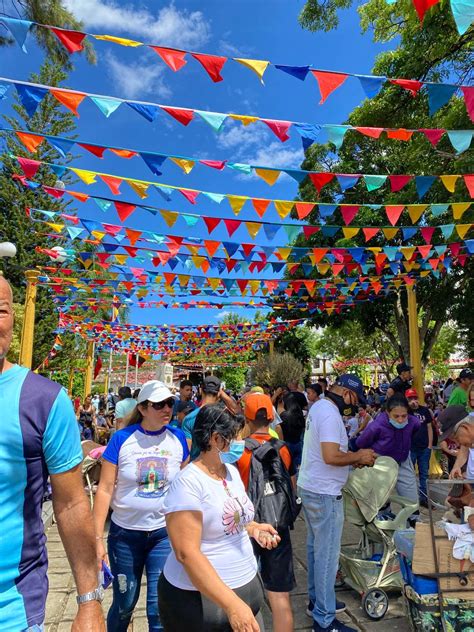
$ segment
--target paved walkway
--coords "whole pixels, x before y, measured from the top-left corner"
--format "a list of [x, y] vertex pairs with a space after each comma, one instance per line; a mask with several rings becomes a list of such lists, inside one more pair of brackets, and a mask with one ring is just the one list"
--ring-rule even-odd
[[[49, 577], [50, 581], [50, 591], [48, 599], [46, 617], [46, 632], [69, 632], [76, 610], [75, 589], [72, 577], [56, 526], [51, 526], [48, 531], [48, 548], [50, 563]], [[404, 613], [402, 598], [396, 595], [391, 598], [389, 611], [381, 622], [370, 622], [362, 611], [358, 594], [351, 590], [343, 589], [338, 594], [338, 598], [346, 602], [348, 611], [340, 618], [362, 632], [378, 631], [409, 632], [410, 627]], [[305, 527], [303, 519], [299, 517], [293, 536], [294, 552], [297, 580], [297, 587], [292, 594], [292, 599], [296, 631], [311, 630], [311, 621], [305, 614], [307, 600], [306, 589], [307, 572], [305, 546]], [[145, 610], [145, 590], [143, 590], [129, 632], [148, 632]], [[344, 543], [356, 542], [357, 533], [347, 527], [344, 531]], [[270, 611], [265, 607], [265, 619], [267, 632], [272, 630]], [[103, 609], [107, 612], [111, 599], [111, 591], [107, 590]]]

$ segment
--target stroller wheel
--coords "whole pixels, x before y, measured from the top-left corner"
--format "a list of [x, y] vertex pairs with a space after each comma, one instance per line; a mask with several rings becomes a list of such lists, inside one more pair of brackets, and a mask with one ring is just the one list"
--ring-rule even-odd
[[364, 611], [369, 618], [373, 620], [379, 620], [383, 618], [387, 612], [389, 603], [387, 594], [379, 588], [373, 588], [363, 595], [362, 606]]
[[335, 583], [335, 588], [341, 588], [346, 585], [345, 584], [345, 579], [342, 571], [340, 567], [339, 566], [337, 573]]

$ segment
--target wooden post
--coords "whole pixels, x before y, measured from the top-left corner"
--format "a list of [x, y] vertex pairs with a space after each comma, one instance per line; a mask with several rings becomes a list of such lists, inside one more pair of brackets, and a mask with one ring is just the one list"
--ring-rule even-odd
[[407, 285], [406, 287], [408, 303], [409, 337], [410, 351], [410, 363], [413, 368], [413, 385], [417, 392], [419, 400], [421, 404], [425, 404], [424, 393], [424, 378], [422, 370], [421, 361], [420, 344], [418, 318], [416, 292], [413, 286]]
[[73, 387], [75, 370], [73, 366], [71, 366], [69, 374], [68, 393], [71, 398], [73, 394]]
[[274, 341], [273, 339], [269, 341], [269, 354], [272, 355], [274, 354]]
[[87, 346], [86, 366], [84, 386], [84, 399], [91, 393], [94, 365], [94, 341], [88, 341]]
[[36, 270], [28, 270], [25, 274], [27, 282], [25, 301], [25, 307], [19, 359], [19, 364], [29, 369], [32, 369], [32, 363], [34, 340], [35, 318], [35, 312], [37, 289], [37, 281], [40, 273]]
[[326, 378], [327, 378], [327, 359], [325, 358], [322, 359], [323, 367], [323, 377]]
[[112, 368], [112, 348], [111, 350], [110, 348], [108, 369], [104, 380], [104, 395], [107, 396], [111, 378]]

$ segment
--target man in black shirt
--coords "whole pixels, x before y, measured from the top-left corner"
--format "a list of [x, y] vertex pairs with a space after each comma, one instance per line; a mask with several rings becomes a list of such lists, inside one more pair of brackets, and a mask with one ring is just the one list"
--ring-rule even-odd
[[426, 484], [429, 474], [429, 467], [431, 454], [431, 450], [433, 445], [433, 417], [430, 409], [419, 404], [418, 395], [415, 389], [408, 389], [405, 394], [408, 400], [412, 415], [418, 417], [421, 423], [420, 428], [412, 435], [411, 453], [412, 463], [418, 465], [419, 479], [419, 489], [420, 505], [427, 507], [427, 491]]
[[391, 397], [396, 393], [401, 393], [399, 394], [405, 395], [405, 391], [411, 387], [411, 369], [413, 368], [404, 362], [398, 364], [396, 368], [398, 376], [391, 382], [389, 388], [387, 389], [386, 396], [387, 401]]

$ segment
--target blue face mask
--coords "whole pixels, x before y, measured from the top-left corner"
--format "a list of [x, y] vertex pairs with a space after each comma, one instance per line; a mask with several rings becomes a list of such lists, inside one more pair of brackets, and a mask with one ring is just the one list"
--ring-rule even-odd
[[219, 455], [220, 459], [223, 464], [232, 464], [239, 460], [244, 453], [245, 441], [234, 440], [230, 442], [229, 450], [227, 452], [219, 451]]
[[398, 423], [390, 418], [389, 417], [389, 421], [392, 426], [397, 429], [402, 429], [407, 426], [408, 422], [408, 420], [402, 423]]

